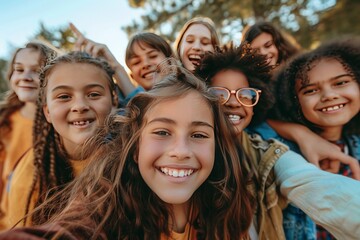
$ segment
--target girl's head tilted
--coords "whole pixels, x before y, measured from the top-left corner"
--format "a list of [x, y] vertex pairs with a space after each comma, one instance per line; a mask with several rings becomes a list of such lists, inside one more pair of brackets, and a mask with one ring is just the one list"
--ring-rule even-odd
[[[103, 220], [97, 227], [106, 228], [104, 232], [117, 231], [116, 238], [123, 238], [131, 234], [123, 229], [129, 229], [144, 240], [150, 237], [158, 239], [161, 233], [167, 234], [175, 228], [176, 222], [185, 215], [186, 221], [196, 225], [203, 236], [222, 236], [224, 228], [230, 236], [245, 236], [252, 217], [250, 199], [246, 186], [246, 175], [240, 165], [243, 159], [239, 159], [238, 151], [236, 147], [234, 133], [223, 113], [216, 97], [211, 94], [204, 83], [189, 72], [177, 66], [166, 74], [150, 91], [137, 95], [130, 101], [122, 115], [113, 116], [107, 125], [108, 129], [90, 142], [87, 149], [91, 151], [94, 159], [76, 184], [79, 191], [84, 191], [81, 187], [83, 181], [91, 182], [88, 189], [93, 189], [94, 208], [105, 209]], [[112, 190], [107, 191], [107, 195], [102, 195], [100, 204], [95, 188], [105, 180], [109, 181]], [[113, 140], [104, 144], [104, 139], [110, 132]], [[237, 225], [229, 230], [229, 223]], [[120, 195], [113, 197], [114, 192]], [[118, 222], [117, 227], [111, 226]], [[85, 213], [70, 213], [79, 215]], [[99, 171], [90, 170], [95, 168]]]
[[29, 102], [35, 103], [38, 96], [39, 88], [39, 73], [42, 67], [44, 67], [46, 63], [49, 59], [54, 58], [56, 54], [55, 50], [41, 43], [35, 42], [30, 42], [25, 45], [25, 47], [17, 49], [9, 63], [9, 69], [8, 67], [7, 77], [10, 82], [11, 88], [9, 95], [9, 97], [15, 101], [15, 98], [19, 103], [19, 105], [23, 105], [24, 103]]
[[39, 141], [42, 137], [43, 129], [54, 130], [59, 136], [62, 144], [68, 154], [71, 153], [88, 138], [92, 136], [98, 126], [103, 125], [105, 119], [116, 105], [115, 83], [112, 78], [113, 71], [107, 63], [103, 60], [94, 58], [85, 53], [79, 52], [74, 52], [59, 57], [50, 62], [43, 70], [40, 76], [40, 93], [38, 101], [38, 109], [36, 118], [35, 135], [39, 135]]
[[206, 52], [213, 52], [217, 46], [220, 46], [220, 42], [219, 37], [217, 33], [215, 25], [211, 19], [204, 17], [196, 17], [186, 22], [180, 31], [175, 41], [175, 47], [177, 55], [180, 60], [185, 68], [190, 71], [194, 71], [195, 67], [199, 65], [203, 57]]
[[315, 130], [321, 132], [325, 132], [329, 129], [339, 129], [338, 133], [341, 134], [343, 127], [348, 132], [354, 132], [359, 133], [360, 128], [358, 128], [360, 103], [360, 68], [359, 64], [360, 58], [360, 46], [358, 37], [353, 39], [346, 39], [336, 40], [326, 43], [314, 50], [304, 54], [294, 59], [284, 70], [278, 77], [279, 82], [277, 87], [279, 99], [279, 112], [282, 117], [304, 124]]
[[279, 65], [298, 52], [299, 48], [296, 42], [289, 36], [284, 34], [272, 24], [268, 22], [258, 22], [244, 30], [242, 38], [242, 43], [250, 43], [252, 48], [258, 49], [259, 53], [266, 56], [268, 63], [273, 66]]
[[213, 53], [206, 54], [201, 65], [196, 69], [195, 73], [205, 79], [211, 90], [220, 98], [223, 105], [225, 114], [229, 119], [235, 128], [237, 134], [239, 134], [249, 125], [255, 125], [264, 120], [266, 113], [272, 106], [274, 102], [274, 98], [269, 87], [271, 66], [268, 65], [264, 56], [257, 54], [247, 43], [235, 48], [232, 46], [222, 48]]
[[160, 63], [166, 58], [173, 57], [174, 55], [170, 45], [161, 37], [153, 33], [147, 32], [139, 33], [132, 36], [129, 41], [126, 49], [126, 53], [125, 60], [127, 65], [131, 72], [131, 77], [141, 86], [146, 90], [150, 90], [154, 84], [153, 80], [153, 76], [156, 70], [156, 66]]

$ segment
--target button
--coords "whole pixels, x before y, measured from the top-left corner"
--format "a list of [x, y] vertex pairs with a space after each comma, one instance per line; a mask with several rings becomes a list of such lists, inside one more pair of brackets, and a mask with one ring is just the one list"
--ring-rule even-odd
[[282, 151], [280, 149], [276, 149], [275, 152], [277, 154], [278, 154]]

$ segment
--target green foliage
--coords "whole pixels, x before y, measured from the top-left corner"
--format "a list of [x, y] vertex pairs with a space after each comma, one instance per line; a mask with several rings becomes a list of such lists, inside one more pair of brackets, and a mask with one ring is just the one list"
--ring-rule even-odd
[[5, 73], [7, 65], [7, 61], [4, 59], [0, 59], [0, 100], [2, 99], [3, 95], [8, 89], [8, 82], [6, 78], [5, 77]]
[[[215, 23], [222, 38], [223, 43], [233, 40], [239, 43], [241, 36], [241, 32], [246, 25], [251, 24], [258, 20], [264, 20], [272, 22], [277, 26], [294, 36], [297, 41], [306, 49], [314, 42], [321, 41], [330, 37], [345, 33], [349, 33], [360, 34], [360, 25], [356, 26], [349, 25], [360, 20], [360, 16], [355, 12], [360, 6], [360, 1], [356, 0], [248, 0], [128, 0], [131, 7], [141, 7], [145, 9], [147, 13], [141, 17], [141, 21], [134, 21], [129, 25], [123, 28], [129, 36], [138, 31], [152, 31], [160, 35], [173, 42], [182, 25], [188, 20], [196, 16], [206, 16], [212, 19]], [[341, 19], [337, 18], [341, 15]]]
[[75, 37], [73, 33], [69, 27], [67, 25], [65, 26], [49, 29], [42, 23], [40, 23], [40, 28], [33, 38], [38, 39], [49, 43], [55, 47], [64, 51], [68, 51], [72, 50], [74, 42], [75, 42]]

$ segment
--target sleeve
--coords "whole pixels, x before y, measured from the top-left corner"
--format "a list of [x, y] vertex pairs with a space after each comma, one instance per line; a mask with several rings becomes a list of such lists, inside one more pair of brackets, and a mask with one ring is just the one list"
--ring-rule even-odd
[[276, 180], [280, 187], [281, 193], [297, 206], [301, 209], [317, 223], [321, 225], [334, 235], [338, 239], [358, 239], [360, 235], [360, 182], [344, 176], [323, 171], [309, 163], [299, 155], [293, 152], [289, 151], [279, 159], [275, 165]]
[[139, 93], [144, 92], [145, 92], [144, 88], [140, 86], [137, 87], [125, 97], [120, 91], [117, 92], [119, 100], [119, 106], [122, 107], [126, 106], [129, 101], [135, 96]]

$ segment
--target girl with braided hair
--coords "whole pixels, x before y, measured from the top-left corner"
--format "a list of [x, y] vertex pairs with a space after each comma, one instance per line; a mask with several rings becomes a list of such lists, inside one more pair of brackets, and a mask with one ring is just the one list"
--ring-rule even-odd
[[31, 131], [36, 108], [36, 101], [39, 91], [39, 74], [40, 70], [50, 58], [55, 57], [56, 53], [53, 49], [39, 42], [30, 42], [23, 47], [16, 50], [12, 58], [9, 63], [9, 68], [7, 73], [7, 77], [10, 83], [10, 89], [6, 94], [4, 100], [0, 102], [0, 181], [0, 200], [3, 192], [6, 192], [5, 188], [9, 175], [18, 161], [32, 146], [32, 133]]
[[[59, 57], [50, 62], [43, 70], [40, 76], [40, 92], [37, 102], [37, 107], [33, 131], [33, 149], [22, 158], [12, 175], [11, 183], [9, 183], [8, 204], [3, 210], [6, 214], [2, 217], [1, 221], [5, 228], [13, 226], [35, 207], [41, 204], [44, 200], [47, 192], [51, 189], [50, 195], [62, 188], [77, 176], [87, 162], [81, 151], [84, 142], [94, 134], [97, 127], [104, 124], [105, 119], [111, 112], [116, 105], [115, 86], [112, 77], [113, 71], [105, 61], [90, 57], [87, 53], [74, 52]], [[47, 219], [47, 215], [43, 214], [31, 216], [41, 222]], [[24, 217], [22, 225], [30, 225], [32, 220]]]

